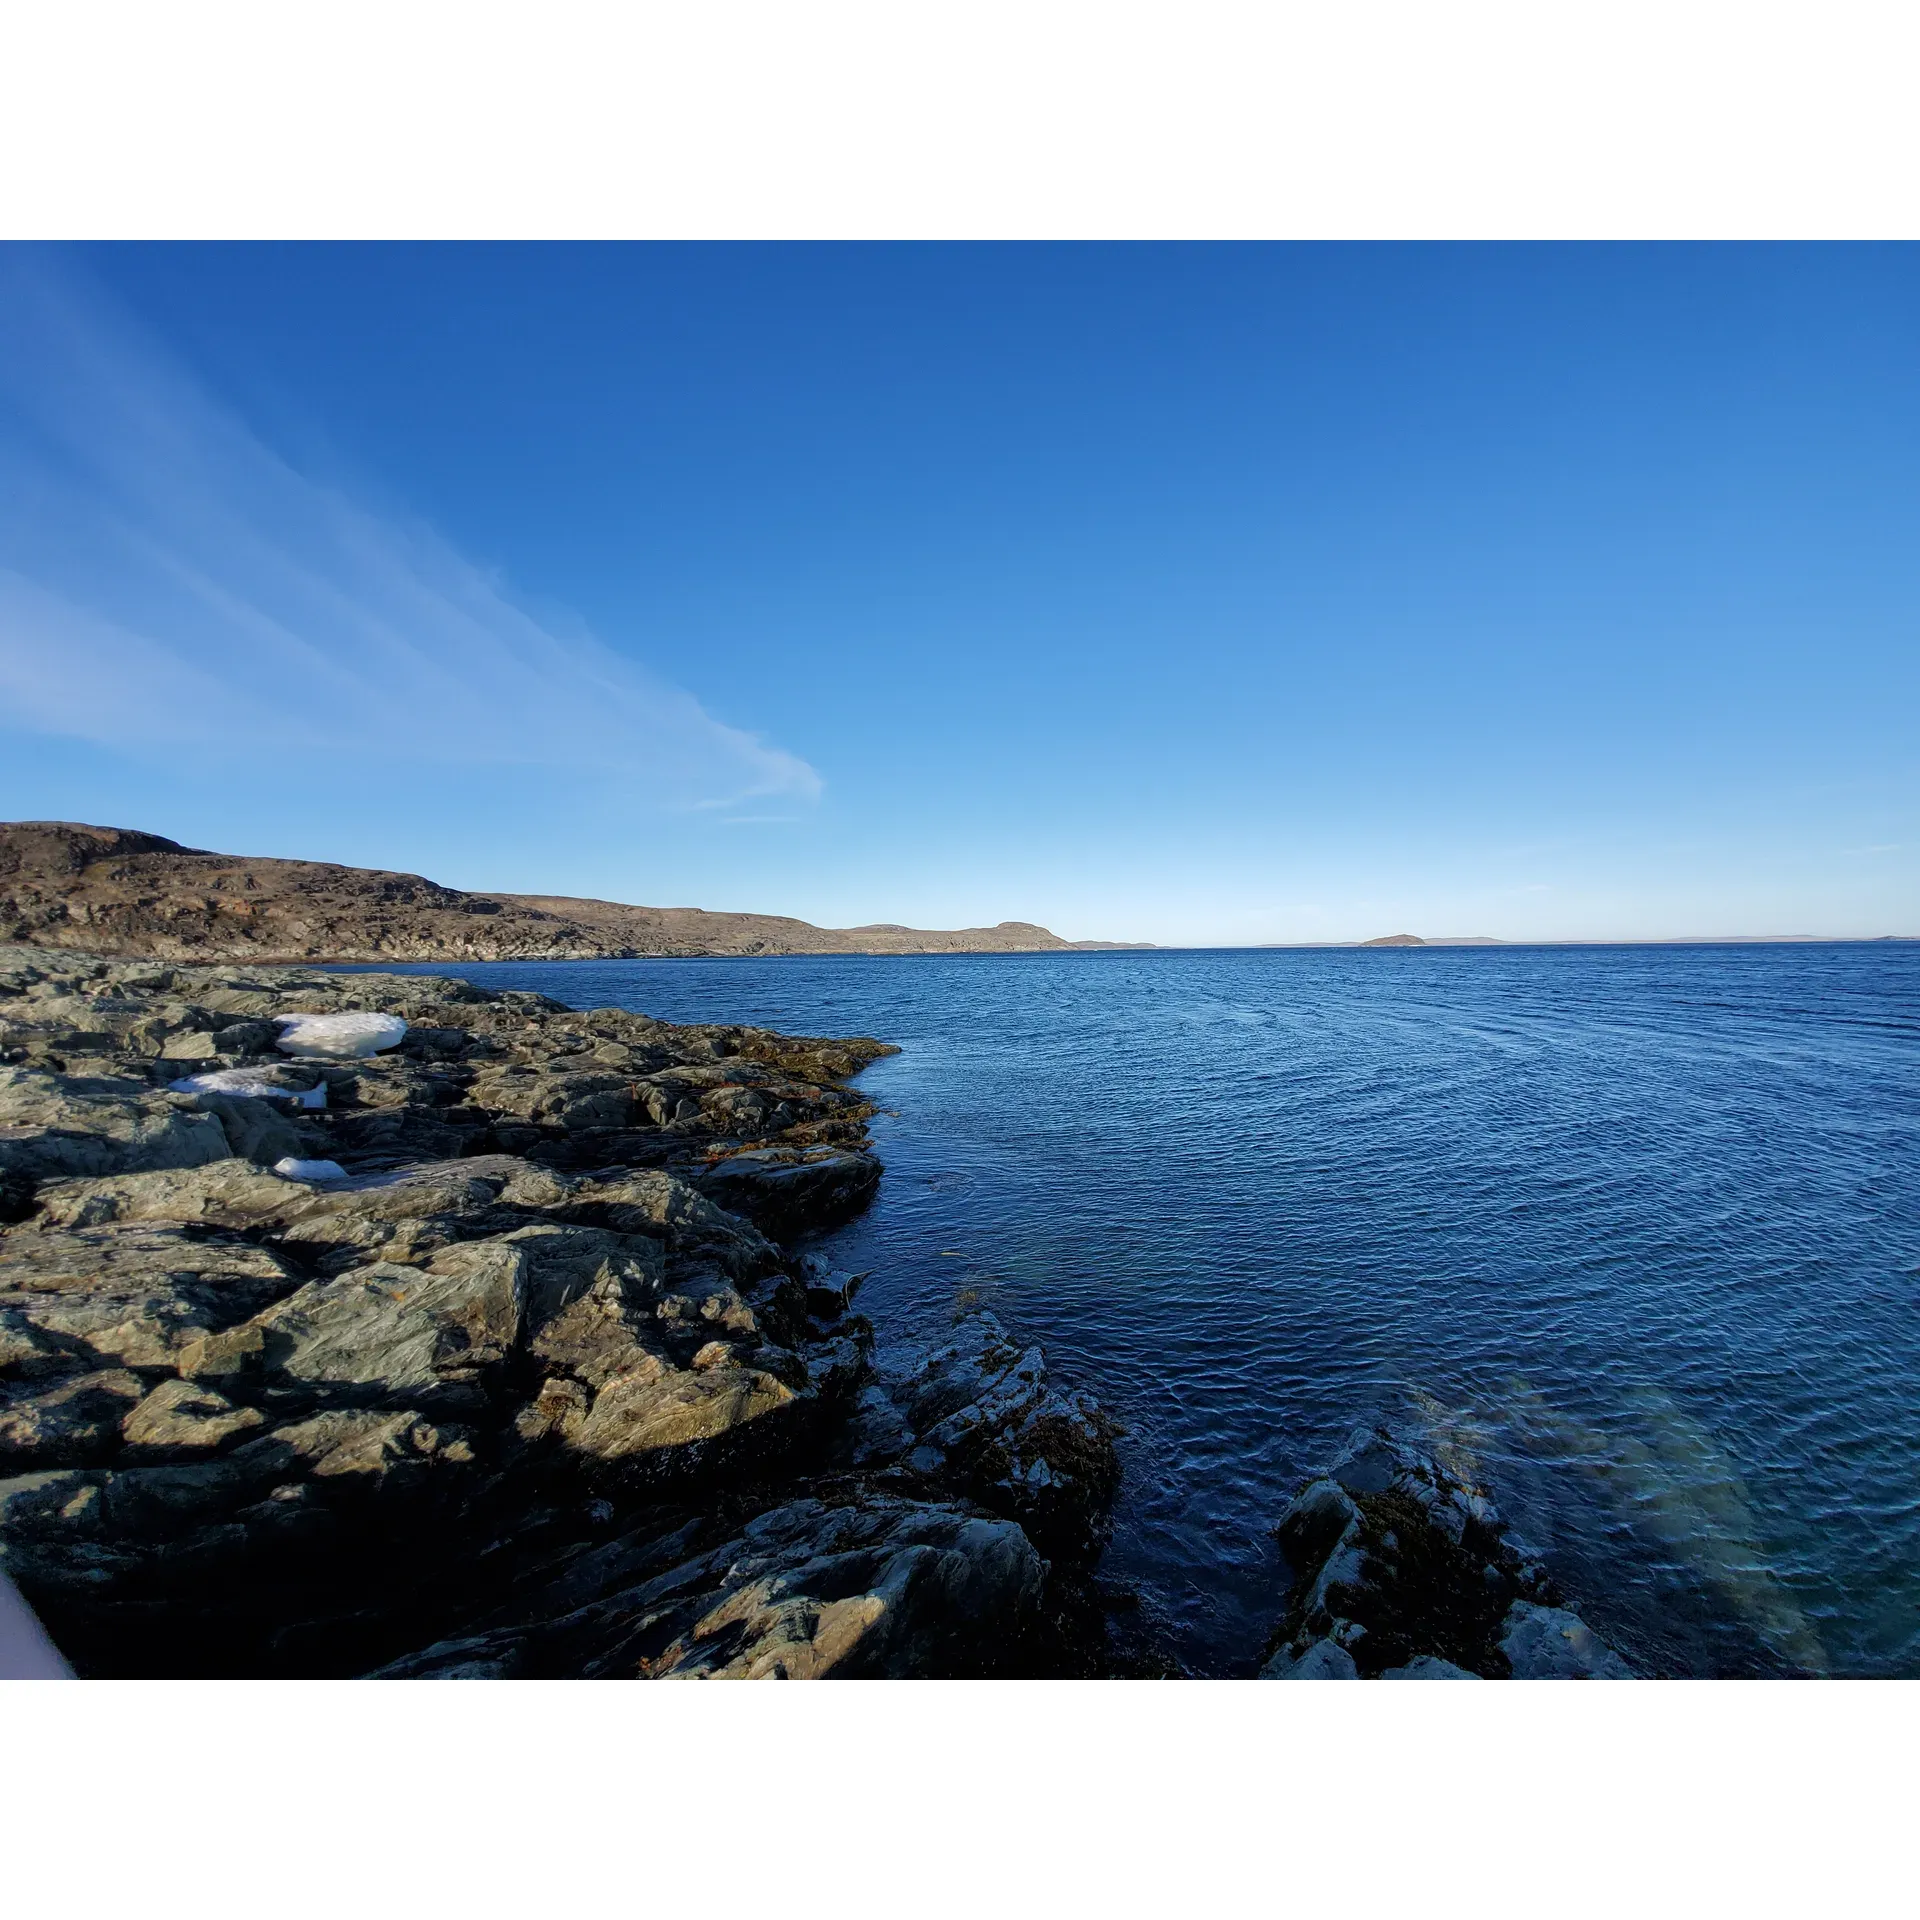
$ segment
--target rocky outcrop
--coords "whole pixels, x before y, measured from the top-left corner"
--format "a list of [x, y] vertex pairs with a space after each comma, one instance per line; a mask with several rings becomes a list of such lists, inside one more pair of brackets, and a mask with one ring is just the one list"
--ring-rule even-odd
[[1012, 1341], [994, 1314], [976, 1309], [959, 1319], [950, 1338], [937, 1343], [903, 1346], [885, 1355], [842, 1439], [844, 1458], [856, 1467], [883, 1471], [894, 1485], [957, 1485], [983, 1505], [1014, 1520], [1045, 1550], [1079, 1564], [1096, 1558], [1116, 1486], [1115, 1424], [1090, 1396], [1053, 1387], [1041, 1349]]
[[465, 892], [413, 875], [313, 862], [230, 856], [189, 848], [155, 834], [61, 822], [0, 822], [0, 941], [179, 961], [446, 960], [629, 958], [650, 955], [1021, 952], [1100, 948], [1113, 943], [1068, 941], [1026, 921], [946, 932], [886, 924], [829, 930], [783, 916], [630, 906], [598, 900]]
[[764, 1512], [715, 1546], [692, 1552], [696, 1528], [610, 1543], [564, 1564], [531, 1602], [531, 1619], [443, 1642], [388, 1665], [385, 1677], [542, 1677], [763, 1678], [981, 1676], [1020, 1671], [1028, 1640], [1044, 1636], [1045, 1564], [1020, 1527], [957, 1507], [881, 1495], [842, 1505], [806, 1498]]
[[1634, 1678], [1627, 1663], [1561, 1604], [1545, 1565], [1515, 1544], [1495, 1504], [1466, 1473], [1407, 1435], [1378, 1427], [1357, 1430], [1330, 1469], [1300, 1490], [1275, 1529], [1291, 1575], [1286, 1608], [1260, 1673], [1266, 1679]]
[[[1115, 1483], [1112, 1429], [1093, 1402], [1050, 1385], [1043, 1358], [977, 1315], [936, 1348], [888, 1351], [853, 1305], [858, 1283], [793, 1244], [865, 1203], [881, 1174], [864, 1132], [870, 1105], [843, 1081], [890, 1048], [728, 1027], [690, 1028], [435, 979], [117, 965], [18, 950], [0, 966], [1, 1138], [12, 1222], [0, 1236], [0, 1561], [81, 1671], [108, 1673], [886, 1674], [1084, 1671], [1095, 1656], [1083, 1594]], [[396, 1047], [268, 1073], [291, 1015], [346, 1015]], [[244, 1079], [248, 1092], [172, 1091], [183, 1060]]]

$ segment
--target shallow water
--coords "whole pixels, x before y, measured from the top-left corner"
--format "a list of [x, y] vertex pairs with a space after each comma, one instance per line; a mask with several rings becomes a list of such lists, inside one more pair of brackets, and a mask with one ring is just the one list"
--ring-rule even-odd
[[1093, 1388], [1129, 1427], [1108, 1576], [1138, 1586], [1147, 1613], [1196, 1671], [1247, 1671], [1280, 1603], [1269, 1527], [1297, 1483], [1370, 1411], [1412, 1412], [1474, 1463], [1592, 1621], [1653, 1669], [1674, 1673], [1915, 1673], [1920, 1660], [1920, 945], [1226, 952], [496, 964], [431, 969], [683, 1021], [744, 1021], [802, 1033], [873, 1033], [905, 1048], [864, 1075], [887, 1174], [872, 1210], [829, 1243], [837, 1265], [875, 1270], [861, 1301], [886, 1334], [937, 1320], [969, 1289], [1046, 1350], [1057, 1377]]

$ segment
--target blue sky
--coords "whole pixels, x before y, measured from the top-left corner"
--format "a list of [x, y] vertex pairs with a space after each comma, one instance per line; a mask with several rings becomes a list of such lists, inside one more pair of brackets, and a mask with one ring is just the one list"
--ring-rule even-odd
[[0, 814], [141, 826], [201, 845], [423, 871], [452, 884], [935, 926], [1034, 918], [1072, 936], [1231, 944], [1414, 932], [1528, 937], [1920, 932], [1920, 254], [1905, 247], [236, 247], [0, 248]]

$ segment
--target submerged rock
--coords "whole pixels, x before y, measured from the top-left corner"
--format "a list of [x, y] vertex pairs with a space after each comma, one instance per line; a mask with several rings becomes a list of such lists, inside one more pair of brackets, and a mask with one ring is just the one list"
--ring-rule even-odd
[[1546, 1568], [1512, 1543], [1504, 1520], [1486, 1491], [1413, 1438], [1378, 1427], [1358, 1429], [1326, 1473], [1302, 1488], [1274, 1528], [1292, 1576], [1286, 1606], [1262, 1678], [1632, 1678], [1632, 1670], [1574, 1614], [1559, 1607]]

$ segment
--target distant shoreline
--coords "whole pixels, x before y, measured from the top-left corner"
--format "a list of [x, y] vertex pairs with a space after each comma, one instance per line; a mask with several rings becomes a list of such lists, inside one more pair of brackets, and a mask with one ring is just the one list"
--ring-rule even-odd
[[1367, 942], [1313, 942], [1183, 946], [1146, 943], [1084, 944], [1045, 950], [1017, 949], [997, 951], [857, 951], [600, 955], [557, 954], [480, 960], [465, 956], [395, 960], [314, 960], [282, 964], [308, 964], [325, 971], [396, 972], [418, 967], [533, 965], [620, 965], [641, 962], [712, 962], [991, 959], [1044, 960], [1065, 957], [1094, 958], [1296, 952], [1381, 952], [1502, 950], [1810, 946], [1891, 946], [1920, 944], [1920, 935], [1842, 936], [1715, 936], [1627, 939], [1500, 940], [1423, 941], [1418, 947], [1383, 948]]
[[224, 963], [369, 968], [685, 958], [874, 957], [1083, 952], [1363, 951], [1377, 949], [1854, 944], [1908, 941], [1920, 936], [1749, 935], [1507, 940], [1485, 936], [1424, 937], [1402, 931], [1364, 940], [1251, 942], [1222, 946], [1067, 940], [1033, 921], [930, 931], [885, 922], [830, 929], [783, 915], [642, 906], [570, 896], [470, 892], [411, 874], [307, 861], [211, 853], [135, 829], [31, 821], [0, 823], [0, 943], [179, 964]]

